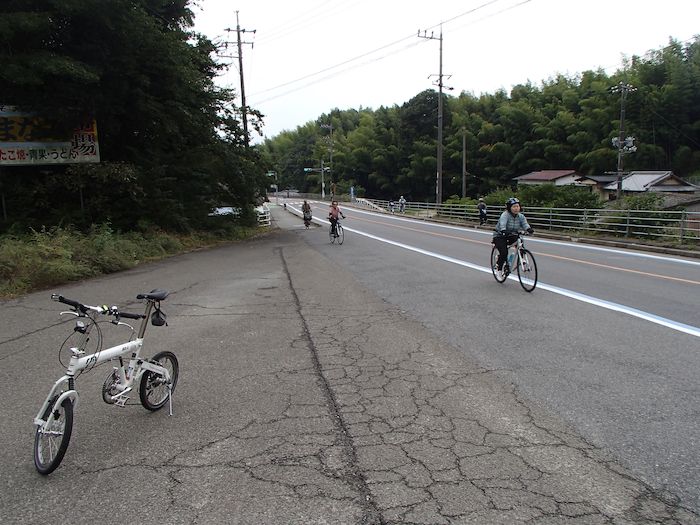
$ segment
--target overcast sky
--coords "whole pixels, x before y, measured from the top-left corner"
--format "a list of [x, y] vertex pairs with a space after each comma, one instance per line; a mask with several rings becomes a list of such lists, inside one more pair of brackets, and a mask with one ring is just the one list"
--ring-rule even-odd
[[439, 41], [417, 37], [419, 30], [437, 38], [442, 24], [444, 85], [454, 88], [452, 95], [465, 91], [478, 95], [530, 81], [537, 85], [558, 73], [572, 76], [587, 70], [602, 68], [610, 75], [621, 67], [623, 56], [641, 55], [667, 45], [670, 37], [685, 42], [700, 32], [700, 0], [639, 0], [635, 1], [585, 0], [197, 0], [193, 9], [196, 19], [195, 29], [216, 41], [231, 41], [225, 61], [234, 64], [219, 80], [219, 84], [240, 90], [236, 44], [236, 10], [241, 28], [252, 32], [243, 33], [243, 41], [255, 44], [243, 46], [244, 79], [247, 104], [265, 114], [265, 137], [273, 137], [285, 129], [291, 130], [335, 108], [343, 109], [400, 105], [435, 83], [439, 72]]

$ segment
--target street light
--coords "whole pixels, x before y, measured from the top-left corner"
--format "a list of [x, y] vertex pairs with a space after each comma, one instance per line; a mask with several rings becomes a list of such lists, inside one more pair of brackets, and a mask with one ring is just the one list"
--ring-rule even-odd
[[330, 164], [329, 175], [332, 184], [333, 182], [333, 175], [332, 171], [333, 163], [333, 127], [332, 123], [330, 124], [321, 124], [320, 126], [321, 128], [330, 129]]
[[321, 168], [313, 168], [307, 167], [303, 168], [303, 172], [321, 172], [321, 192], [322, 200], [325, 199], [325, 191], [324, 172], [330, 169], [323, 166], [323, 159], [321, 159]]
[[273, 171], [270, 171], [266, 173], [268, 177], [273, 176], [275, 177], [275, 184], [276, 198], [276, 202], [277, 206], [279, 204], [278, 187], [278, 181], [277, 172]]

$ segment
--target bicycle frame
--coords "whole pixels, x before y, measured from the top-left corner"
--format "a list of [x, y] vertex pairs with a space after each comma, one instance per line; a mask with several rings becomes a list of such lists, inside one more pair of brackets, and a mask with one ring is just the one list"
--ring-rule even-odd
[[[524, 248], [524, 243], [522, 235], [518, 235], [517, 240], [513, 244], [509, 246], [509, 248], [514, 247], [515, 249], [515, 261], [516, 265], [521, 267], [524, 271], [524, 263], [522, 259], [522, 251]], [[515, 270], [515, 267], [510, 269], [511, 273]]]
[[[64, 376], [57, 380], [51, 389], [34, 420], [34, 424], [38, 426], [46, 425], [50, 417], [45, 420], [41, 418], [50, 405], [59, 406], [68, 397], [77, 406], [79, 396], [75, 386], [75, 375], [84, 370], [115, 359], [131, 354], [126, 371], [124, 363], [118, 368], [120, 379], [118, 386], [120, 392], [111, 398], [118, 402], [121, 398], [126, 402], [125, 395], [133, 389], [133, 385], [137, 383], [144, 371], [151, 371], [164, 377], [166, 381], [170, 381], [170, 374], [166, 368], [141, 359], [140, 355], [146, 327], [153, 307], [153, 301], [148, 301], [145, 314], [140, 327], [137, 338], [132, 341], [111, 347], [85, 356], [83, 349], [88, 340], [92, 324], [88, 325], [81, 338], [79, 346], [71, 348], [72, 355]], [[62, 390], [64, 383], [68, 383], [68, 390], [61, 393], [56, 402], [51, 403], [57, 393]], [[79, 318], [87, 315], [69, 311], [64, 313], [75, 315]], [[117, 322], [119, 324], [131, 327], [127, 323]], [[172, 405], [169, 412], [172, 416]]]

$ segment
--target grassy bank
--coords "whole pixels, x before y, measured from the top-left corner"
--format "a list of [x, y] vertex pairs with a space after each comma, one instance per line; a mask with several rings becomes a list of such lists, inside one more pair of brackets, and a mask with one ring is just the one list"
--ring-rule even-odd
[[0, 237], [0, 298], [7, 298], [56, 285], [131, 268], [143, 262], [156, 260], [195, 249], [252, 237], [260, 233], [260, 229], [253, 227], [232, 226], [212, 232], [199, 232], [187, 234], [175, 234], [158, 230], [143, 232], [120, 233], [103, 224], [91, 228], [89, 232], [83, 233], [71, 229], [55, 228], [31, 232], [25, 235], [8, 235]]

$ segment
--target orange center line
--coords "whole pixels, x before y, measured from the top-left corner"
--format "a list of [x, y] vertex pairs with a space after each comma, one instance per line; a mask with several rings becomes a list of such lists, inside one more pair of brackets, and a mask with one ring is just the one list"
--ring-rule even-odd
[[[537, 252], [537, 257], [546, 257], [574, 262], [613, 270], [669, 280], [696, 285], [700, 285], [700, 281], [693, 280], [663, 275], [637, 270], [609, 265], [546, 253], [541, 252]], [[448, 234], [427, 231], [422, 229], [414, 228], [397, 224], [390, 227], [441, 237], [453, 239], [471, 243], [492, 245], [491, 242], [470, 239]], [[353, 216], [353, 220], [357, 220], [386, 226], [386, 223], [369, 219]]]

